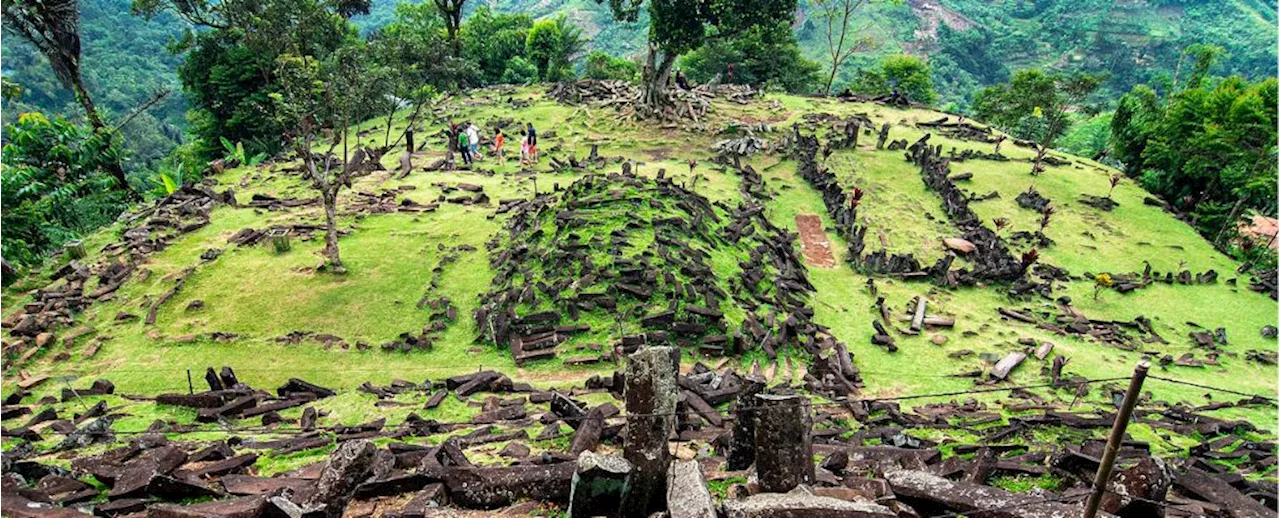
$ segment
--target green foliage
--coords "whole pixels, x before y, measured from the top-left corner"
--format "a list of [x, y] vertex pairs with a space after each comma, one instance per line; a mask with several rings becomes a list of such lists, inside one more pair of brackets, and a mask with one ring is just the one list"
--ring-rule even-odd
[[[1236, 224], [1250, 209], [1275, 218], [1277, 211], [1277, 80], [1272, 78], [1251, 82], [1237, 76], [1211, 81], [1206, 76], [1220, 50], [1202, 46], [1187, 50], [1195, 60], [1193, 71], [1180, 89], [1162, 97], [1151, 87], [1138, 86], [1120, 100], [1111, 124], [1114, 156], [1125, 164], [1125, 173], [1138, 179], [1146, 189], [1163, 197], [1177, 209], [1191, 214], [1193, 223], [1200, 232], [1220, 246], [1227, 246], [1235, 234]], [[1250, 250], [1239, 250], [1236, 255], [1258, 254]]]
[[185, 184], [184, 164], [179, 163], [174, 169], [165, 169], [156, 173], [154, 177], [150, 179], [152, 186], [151, 194], [158, 197], [162, 197], [172, 194], [181, 188]]
[[1083, 102], [1100, 84], [1102, 78], [1085, 74], [1050, 74], [1034, 68], [1016, 71], [1009, 83], [1003, 83], [983, 89], [975, 97], [973, 105], [976, 117], [1012, 132], [1017, 137], [1036, 141], [1047, 148], [1071, 126], [1070, 109], [1080, 109]]
[[870, 95], [884, 95], [896, 90], [906, 94], [912, 101], [928, 104], [934, 103], [938, 96], [933, 86], [929, 63], [918, 57], [903, 54], [884, 57], [877, 68], [862, 70], [850, 86], [853, 91]]
[[[1217, 46], [1226, 50], [1217, 64], [1224, 74], [1240, 74], [1251, 78], [1277, 75], [1276, 38], [1276, 8], [1251, 1], [1201, 2], [1115, 2], [1111, 0], [1076, 0], [1049, 2], [989, 2], [985, 0], [951, 0], [945, 7], [973, 22], [967, 31], [982, 45], [950, 40], [956, 35], [943, 24], [938, 29], [939, 50], [975, 79], [972, 83], [939, 81], [939, 91], [962, 98], [959, 90], [970, 84], [977, 88], [1004, 80], [991, 74], [981, 80], [984, 71], [997, 71], [992, 67], [977, 63], [965, 63], [960, 54], [967, 48], [971, 56], [984, 62], [983, 54], [989, 55], [995, 63], [1005, 63], [1014, 68], [1039, 68], [1065, 73], [1082, 72], [1105, 77], [1099, 89], [1103, 98], [1114, 99], [1138, 85], [1170, 80], [1180, 68], [1184, 81], [1195, 60], [1193, 56], [1184, 56], [1184, 50], [1194, 44]], [[935, 67], [942, 67], [937, 52], [930, 55]]]
[[[176, 7], [186, 16], [217, 17], [216, 30], [202, 32], [191, 40], [191, 49], [179, 70], [179, 76], [193, 108], [191, 116], [192, 132], [202, 141], [201, 154], [210, 159], [214, 156], [222, 139], [244, 143], [252, 153], [264, 152], [271, 154], [280, 149], [280, 139], [283, 129], [272, 115], [270, 95], [280, 90], [274, 73], [277, 58], [285, 53], [323, 59], [344, 44], [355, 40], [355, 31], [343, 17], [344, 5], [320, 0], [267, 0], [260, 2], [225, 2], [212, 5], [185, 5]], [[149, 12], [141, 6], [134, 7]]]
[[520, 84], [534, 82], [538, 81], [538, 70], [535, 64], [527, 60], [523, 57], [518, 56], [513, 58], [506, 64], [506, 68], [499, 82], [507, 84]]
[[233, 141], [250, 143], [249, 148], [256, 152], [273, 153], [279, 149], [280, 128], [270, 117], [271, 104], [268, 95], [277, 89], [271, 74], [272, 57], [258, 53], [240, 43], [235, 31], [211, 31], [198, 35], [195, 46], [179, 70], [179, 75], [193, 108], [189, 118], [192, 133], [198, 138], [200, 155], [211, 159], [218, 150], [218, 143], [224, 138]]
[[1113, 111], [1081, 119], [1077, 124], [1072, 125], [1072, 130], [1063, 135], [1057, 144], [1060, 149], [1075, 154], [1096, 159], [1100, 159], [1110, 153], [1112, 123], [1114, 116]]
[[584, 79], [609, 80], [622, 80], [635, 81], [639, 72], [639, 66], [633, 61], [614, 57], [601, 51], [592, 51], [586, 56], [583, 74]]
[[507, 82], [503, 78], [509, 68], [509, 61], [524, 56], [529, 31], [533, 26], [533, 19], [525, 14], [496, 14], [487, 6], [481, 6], [465, 21], [460, 34], [463, 56], [466, 60], [474, 62], [479, 69], [479, 79], [482, 84], [492, 84]]
[[[797, 0], [747, 0], [735, 2], [721, 2], [713, 0], [650, 0], [648, 11], [650, 17], [649, 32], [649, 41], [673, 56], [694, 50], [703, 44], [709, 37], [729, 38], [754, 27], [774, 25], [779, 19], [789, 19], [795, 12]], [[640, 2], [636, 0], [610, 0], [611, 8], [620, 19], [635, 19]]]
[[127, 200], [120, 191], [113, 189], [115, 178], [102, 171], [122, 153], [116, 142], [102, 142], [102, 136], [87, 128], [75, 125], [60, 117], [49, 118], [38, 112], [21, 114], [14, 123], [4, 127], [6, 142], [0, 155], [0, 188], [4, 210], [0, 215], [0, 224], [5, 230], [0, 236], [0, 254], [15, 265], [28, 266], [39, 263], [44, 255], [66, 242], [113, 221], [127, 206]]
[[[242, 142], [237, 142], [234, 144], [223, 136], [221, 142], [226, 153], [225, 158], [232, 159], [240, 164], [250, 166], [255, 166], [262, 162], [266, 157], [266, 153], [260, 153], [251, 156], [247, 155]], [[179, 172], [181, 169], [182, 164], [179, 164]]]
[[985, 88], [976, 94], [973, 105], [975, 116], [988, 123], [1014, 131], [1015, 136], [1026, 139], [1036, 139], [1040, 136], [1026, 123], [1029, 118], [1043, 119], [1045, 113], [1056, 108], [1060, 102], [1054, 77], [1043, 71], [1036, 69], [1024, 69], [1014, 73], [1010, 81]]
[[977, 28], [961, 31], [953, 29], [942, 23], [938, 28], [938, 51], [930, 55], [932, 78], [943, 102], [950, 102], [961, 108], [968, 106], [974, 93], [983, 86], [1008, 80], [1009, 72], [1003, 61], [993, 53], [994, 34]]
[[443, 22], [438, 11], [428, 4], [417, 4], [402, 2], [396, 6], [394, 21], [371, 35], [369, 39], [372, 55], [368, 58], [374, 60], [379, 67], [369, 71], [371, 79], [383, 81], [385, 90], [400, 98], [408, 99], [413, 97], [413, 92], [425, 85], [440, 89], [453, 89], [473, 84], [480, 73], [475, 63], [463, 59], [455, 55], [450, 44], [443, 36]]
[[[746, 0], [731, 2], [712, 0], [649, 0], [647, 12], [649, 19], [648, 41], [649, 50], [642, 70], [642, 85], [644, 93], [641, 103], [642, 107], [652, 109], [667, 99], [666, 90], [671, 70], [678, 56], [696, 49], [712, 40], [732, 38], [756, 27], [768, 26], [793, 17], [796, 10], [796, 0]], [[640, 19], [642, 0], [609, 0], [609, 7], [616, 20], [634, 22]]]
[[732, 83], [761, 86], [775, 85], [789, 92], [811, 92], [817, 87], [821, 65], [802, 56], [789, 25], [786, 21], [752, 27], [733, 38], [708, 40], [703, 46], [681, 58], [680, 65], [690, 79], [697, 82], [707, 82], [719, 75], [724, 82], [729, 82], [727, 71], [732, 64], [733, 70]]
[[12, 101], [17, 100], [21, 97], [23, 90], [21, 86], [5, 77], [0, 77], [0, 97], [7, 101]]
[[1219, 218], [1226, 215], [1235, 201], [1243, 200], [1246, 207], [1274, 216], [1276, 212], [1276, 129], [1277, 83], [1273, 77], [1252, 84], [1238, 76], [1219, 81], [1216, 85], [1189, 87], [1153, 104], [1150, 89], [1138, 88], [1122, 100], [1113, 123], [1117, 159], [1136, 159], [1138, 166], [1125, 169], [1131, 175], [1138, 173], [1145, 188], [1163, 196], [1180, 209], [1193, 212], [1200, 228], [1206, 235], [1215, 233], [1228, 224]]
[[526, 57], [537, 67], [539, 79], [546, 82], [554, 82], [573, 78], [571, 59], [584, 48], [585, 41], [581, 35], [581, 29], [569, 23], [563, 15], [552, 19], [546, 19], [536, 22], [528, 32], [526, 42]]

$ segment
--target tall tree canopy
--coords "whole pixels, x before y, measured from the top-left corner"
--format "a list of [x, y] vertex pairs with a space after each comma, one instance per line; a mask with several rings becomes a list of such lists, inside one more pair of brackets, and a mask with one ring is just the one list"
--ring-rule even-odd
[[461, 29], [462, 54], [465, 59], [475, 62], [479, 69], [479, 80], [484, 84], [492, 84], [501, 82], [511, 60], [524, 55], [528, 33], [533, 26], [533, 19], [525, 13], [511, 14], [495, 13], [487, 6], [481, 6], [472, 13]]
[[1136, 178], [1150, 191], [1161, 195], [1179, 210], [1191, 213], [1198, 228], [1214, 240], [1225, 229], [1230, 230], [1246, 208], [1275, 217], [1277, 213], [1277, 81], [1273, 77], [1253, 83], [1238, 77], [1230, 77], [1210, 85], [1202, 80], [1161, 100], [1151, 88], [1140, 86], [1121, 99], [1112, 123], [1114, 156], [1125, 163], [1126, 173]]
[[198, 138], [199, 152], [208, 159], [220, 151], [222, 138], [243, 143], [253, 152], [274, 152], [280, 149], [282, 128], [271, 115], [270, 93], [279, 91], [276, 61], [282, 55], [309, 56], [321, 61], [342, 45], [357, 40], [356, 30], [345, 20], [353, 3], [334, 3], [323, 0], [263, 0], [245, 3], [238, 0], [202, 7], [175, 0], [184, 7], [174, 9], [215, 25], [216, 29], [202, 31], [189, 40], [191, 49], [178, 74], [192, 107], [192, 131]]
[[1065, 132], [1071, 123], [1070, 110], [1081, 110], [1083, 102], [1101, 83], [1101, 77], [1085, 74], [1050, 74], [1037, 69], [1025, 69], [1016, 71], [1008, 83], [1002, 83], [979, 91], [974, 100], [974, 110], [977, 117], [1006, 130], [1018, 137], [1037, 141], [1042, 148], [1052, 147], [1055, 140]]
[[[691, 79], [698, 82], [706, 82], [719, 75], [724, 82], [762, 86], [776, 86], [790, 92], [809, 92], [814, 90], [818, 83], [819, 64], [802, 56], [788, 21], [779, 21], [771, 24], [753, 27], [731, 39], [714, 39], [681, 58], [680, 65], [684, 73]], [[727, 73], [731, 66], [733, 71], [731, 79]]]
[[128, 206], [126, 194], [111, 188], [115, 178], [105, 173], [121, 151], [103, 138], [104, 134], [71, 123], [60, 117], [48, 118], [37, 112], [21, 115], [15, 123], [5, 127], [6, 141], [0, 155], [0, 167], [3, 210], [0, 214], [0, 226], [4, 231], [0, 239], [0, 252], [7, 261], [23, 266], [39, 264], [48, 252], [100, 226], [111, 222]]
[[433, 0], [434, 4], [444, 20], [447, 40], [453, 45], [455, 55], [460, 53], [461, 49], [459, 38], [459, 32], [462, 24], [463, 10], [465, 4], [465, 0]]
[[[646, 60], [642, 70], [642, 98], [637, 113], [648, 116], [661, 116], [671, 102], [668, 91], [672, 69], [678, 56], [698, 48], [709, 40], [733, 38], [754, 27], [769, 25], [792, 17], [796, 8], [796, 0], [649, 0], [647, 9], [650, 19]], [[616, 19], [623, 21], [636, 21], [645, 0], [607, 0]]]
[[546, 82], [553, 82], [572, 77], [573, 73], [571, 59], [583, 49], [585, 41], [581, 36], [581, 30], [567, 21], [563, 15], [552, 19], [546, 19], [536, 22], [528, 33], [526, 43], [526, 57], [537, 67], [539, 79]]

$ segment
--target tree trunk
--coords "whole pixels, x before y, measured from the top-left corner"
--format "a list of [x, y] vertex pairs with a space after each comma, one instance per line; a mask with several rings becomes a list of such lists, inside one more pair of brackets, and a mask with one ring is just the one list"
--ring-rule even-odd
[[395, 107], [393, 106], [388, 115], [387, 122], [386, 132], [385, 132], [383, 149], [389, 149], [390, 143], [389, 137], [391, 132], [391, 129], [395, 112]]
[[838, 67], [838, 63], [833, 61], [832, 69], [824, 89], [824, 96], [831, 96], [831, 90], [837, 71]]
[[670, 76], [675, 60], [675, 56], [664, 52], [650, 43], [648, 55], [643, 71], [643, 81], [641, 99], [637, 106], [638, 114], [645, 118], [652, 117], [663, 118], [664, 108], [671, 104], [669, 93]]
[[451, 43], [453, 54], [456, 58], [461, 56], [461, 49], [459, 37], [459, 33], [462, 14], [460, 5], [457, 11], [449, 17], [446, 23], [447, 37]]
[[1237, 220], [1240, 211], [1243, 205], [1246, 200], [1243, 198], [1239, 198], [1225, 220], [1220, 230], [1217, 234], [1212, 244], [1216, 247], [1222, 248], [1222, 241], [1227, 232], [1228, 228], [1234, 225]]
[[339, 251], [336, 218], [336, 206], [337, 190], [341, 187], [340, 183], [322, 191], [322, 197], [325, 213], [326, 223], [325, 249], [324, 253], [331, 269], [341, 272], [342, 266]]
[[[110, 131], [106, 126], [78, 75], [73, 78], [72, 86], [77, 100], [82, 106], [86, 113], [86, 117], [96, 133], [103, 138], [102, 148], [98, 150], [99, 154], [104, 151], [110, 143]], [[116, 180], [119, 188], [125, 192], [130, 199], [139, 199], [138, 195], [129, 185], [122, 167], [119, 162], [112, 160], [106, 162], [105, 168]]]

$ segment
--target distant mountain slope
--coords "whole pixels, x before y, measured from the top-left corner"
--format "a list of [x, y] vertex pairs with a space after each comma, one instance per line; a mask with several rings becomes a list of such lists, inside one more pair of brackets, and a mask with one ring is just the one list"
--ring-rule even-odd
[[[871, 44], [868, 51], [853, 57], [841, 70], [839, 83], [886, 54], [902, 52], [929, 56], [942, 105], [963, 109], [977, 89], [1005, 79], [1012, 69], [1039, 67], [1105, 72], [1110, 77], [1097, 100], [1112, 100], [1135, 85], [1175, 75], [1181, 50], [1193, 43], [1216, 44], [1228, 49], [1215, 73], [1259, 77], [1277, 75], [1277, 3], [1273, 0], [909, 0], [870, 3], [856, 23]], [[175, 70], [182, 57], [170, 54], [164, 46], [180, 29], [179, 20], [164, 16], [149, 22], [129, 14], [129, 0], [84, 0], [82, 8], [87, 83], [101, 105], [117, 113], [127, 112], [159, 87], [178, 88]], [[485, 5], [501, 12], [524, 12], [536, 18], [563, 15], [582, 27], [590, 48], [622, 56], [639, 56], [646, 38], [647, 15], [635, 24], [614, 22], [607, 4], [591, 0], [489, 0], [469, 2], [468, 12]], [[42, 57], [12, 36], [3, 42], [3, 74], [28, 89], [21, 103], [8, 107], [5, 121], [28, 108], [74, 114], [73, 97], [55, 81]], [[146, 145], [137, 151], [140, 160], [152, 157], [182, 136], [184, 103], [176, 95], [148, 117], [134, 123], [132, 140]], [[793, 25], [805, 55], [824, 62], [825, 25], [806, 0], [801, 0]], [[390, 21], [396, 0], [376, 0], [371, 14], [353, 20], [367, 31]]]
[[[1216, 73], [1259, 77], [1277, 74], [1277, 5], [1270, 0], [1003, 0], [907, 0], [901, 3], [881, 2], [871, 3], [853, 25], [864, 28], [873, 48], [849, 61], [840, 73], [845, 80], [883, 54], [903, 52], [931, 57], [936, 82], [944, 101], [965, 104], [975, 89], [1003, 80], [1011, 70], [1030, 67], [1046, 67], [1104, 72], [1111, 76], [1101, 97], [1110, 99], [1129, 90], [1134, 85], [1175, 74], [1181, 50], [1194, 43], [1218, 44], [1229, 51]], [[564, 14], [584, 27], [591, 48], [621, 55], [638, 55], [643, 46], [646, 23], [620, 24], [611, 21], [607, 5], [591, 0], [492, 0], [486, 4], [503, 12], [524, 12], [536, 17]], [[823, 62], [825, 50], [825, 23], [817, 17], [808, 0], [802, 0], [793, 27], [807, 57]]]
[[[158, 90], [167, 89], [172, 92], [169, 98], [129, 124], [124, 130], [137, 160], [144, 162], [165, 154], [183, 138], [185, 105], [175, 71], [183, 58], [168, 52], [167, 43], [181, 34], [182, 24], [176, 17], [163, 15], [150, 22], [130, 14], [130, 0], [85, 0], [80, 3], [83, 64], [85, 82], [97, 105], [116, 119], [124, 117]], [[31, 45], [6, 33], [0, 45], [2, 74], [24, 88], [20, 102], [4, 104], [4, 122], [14, 121], [19, 113], [34, 110], [77, 116], [79, 109], [72, 92], [59, 83], [45, 59]]]

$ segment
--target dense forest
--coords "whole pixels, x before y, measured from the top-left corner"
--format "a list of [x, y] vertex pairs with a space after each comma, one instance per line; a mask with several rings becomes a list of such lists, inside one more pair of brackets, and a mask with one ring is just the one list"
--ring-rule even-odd
[[[904, 92], [914, 101], [988, 121], [1018, 137], [1118, 165], [1225, 248], [1231, 245], [1223, 230], [1252, 210], [1275, 215], [1275, 129], [1276, 27], [1276, 6], [1261, 0], [1206, 2], [1186, 0], [1024, 0], [994, 3], [980, 0], [781, 0], [761, 2], [771, 16], [733, 26], [700, 25], [695, 33], [678, 24], [706, 13], [660, 2], [576, 0], [441, 0], [432, 2], [276, 0], [253, 3], [196, 3], [161, 0], [90, 0], [79, 3], [76, 73], [51, 65], [48, 51], [22, 35], [22, 22], [44, 22], [22, 1], [7, 7], [3, 48], [6, 224], [25, 229], [22, 248], [5, 244], [5, 259], [26, 263], [106, 220], [137, 195], [97, 200], [87, 214], [49, 207], [49, 192], [80, 199], [75, 193], [95, 191], [97, 168], [107, 168], [121, 192], [164, 192], [196, 178], [208, 160], [230, 156], [246, 162], [286, 150], [295, 120], [286, 114], [289, 73], [320, 80], [342, 70], [367, 78], [345, 119], [360, 120], [426, 104], [439, 92], [492, 84], [564, 81], [579, 78], [629, 80], [642, 84], [648, 97], [668, 77], [686, 77], [695, 82], [724, 81], [801, 94]], [[70, 190], [50, 179], [26, 188], [17, 184], [47, 176], [50, 150], [29, 144], [50, 135], [76, 143], [77, 153], [59, 159], [81, 173]], [[84, 96], [73, 94], [72, 76], [82, 81]], [[1228, 166], [1205, 165], [1204, 153]], [[18, 120], [29, 111], [45, 115]]]

